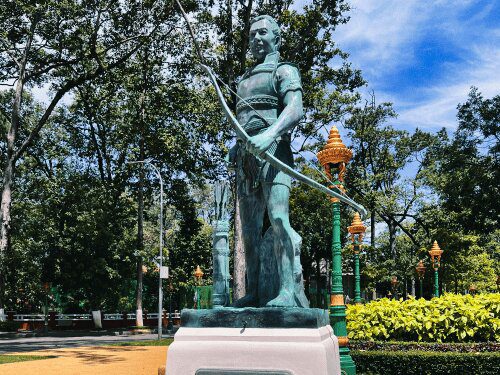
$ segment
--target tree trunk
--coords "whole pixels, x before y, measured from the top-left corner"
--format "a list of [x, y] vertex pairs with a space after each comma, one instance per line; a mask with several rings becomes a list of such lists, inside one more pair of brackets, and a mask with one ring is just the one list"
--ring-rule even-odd
[[412, 276], [411, 279], [411, 294], [414, 298], [416, 294], [416, 281], [414, 276]]
[[394, 222], [390, 219], [389, 220], [388, 224], [389, 238], [389, 245], [391, 257], [395, 262], [396, 259], [396, 226]]
[[320, 304], [321, 298], [321, 285], [320, 280], [321, 276], [320, 265], [320, 258], [318, 254], [317, 253], [316, 262], [316, 307], [321, 308], [321, 302]]
[[370, 244], [373, 249], [375, 248], [375, 241], [376, 237], [375, 230], [376, 221], [375, 223], [376, 217], [376, 215], [374, 210], [372, 209], [370, 213], [371, 217], [370, 224], [370, 231], [371, 229], [370, 238]]
[[[1, 228], [0, 249], [0, 308], [4, 308], [4, 297], [6, 277], [5, 272], [5, 256], [10, 248], [11, 232], [11, 216], [12, 194], [12, 185], [14, 176], [15, 164], [15, 150], [14, 150], [20, 119], [20, 112], [25, 79], [26, 55], [20, 69], [19, 78], [16, 85], [15, 95], [12, 110], [10, 127], [7, 136], [7, 152], [6, 163], [4, 171], [3, 186], [1, 204], [0, 208], [2, 220]], [[31, 42], [30, 37], [25, 54], [29, 50]]]
[[139, 253], [137, 259], [137, 270], [136, 268], [137, 276], [136, 299], [136, 326], [143, 326], [142, 309], [142, 301], [143, 279], [143, 261], [141, 253], [144, 247], [143, 221], [144, 205], [143, 188], [144, 182], [144, 175], [143, 168], [142, 164], [140, 168], [141, 168], [139, 180], [138, 205], [138, 222], [137, 245], [137, 249]]
[[234, 249], [234, 260], [233, 283], [233, 301], [241, 298], [245, 296], [246, 285], [245, 278], [246, 271], [245, 256], [243, 244], [243, 236], [241, 226], [241, 221], [239, 211], [239, 201], [238, 196], [236, 193], [235, 206], [235, 216], [234, 221], [235, 225], [234, 232], [235, 230]]
[[14, 171], [14, 162], [11, 158], [7, 158], [4, 174], [3, 188], [1, 204], [2, 225], [1, 228], [0, 251], [0, 309], [4, 309], [5, 277], [6, 279], [5, 270], [5, 257], [10, 246], [11, 213], [11, 204], [12, 200], [11, 193], [11, 189]]
[[248, 37], [250, 29], [250, 23], [252, 11], [253, 4], [253, 0], [249, 0], [245, 10], [244, 19], [243, 35], [242, 46], [240, 57], [240, 71], [243, 72], [245, 71], [245, 67], [247, 51], [248, 47], [249, 39]]

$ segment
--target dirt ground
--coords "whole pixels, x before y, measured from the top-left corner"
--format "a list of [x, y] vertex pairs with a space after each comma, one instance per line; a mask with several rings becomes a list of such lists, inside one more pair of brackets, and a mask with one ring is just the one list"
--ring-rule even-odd
[[127, 347], [113, 346], [99, 346], [97, 347], [83, 347], [49, 350], [43, 350], [29, 353], [25, 352], [18, 354], [29, 355], [53, 355], [58, 357], [56, 358], [4, 364], [0, 365], [0, 375], [30, 375], [34, 374], [55, 375], [157, 375], [159, 367], [165, 365], [168, 346], [131, 346]]

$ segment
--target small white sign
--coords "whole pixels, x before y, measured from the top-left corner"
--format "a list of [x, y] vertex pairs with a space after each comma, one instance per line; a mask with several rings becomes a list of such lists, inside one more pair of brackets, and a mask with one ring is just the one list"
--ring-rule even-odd
[[162, 266], [160, 270], [160, 278], [163, 279], [168, 279], [169, 277], [169, 268], [166, 266]]

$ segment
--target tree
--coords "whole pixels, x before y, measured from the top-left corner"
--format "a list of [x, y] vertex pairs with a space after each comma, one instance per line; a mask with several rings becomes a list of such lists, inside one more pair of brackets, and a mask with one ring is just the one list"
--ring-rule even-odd
[[435, 191], [438, 205], [444, 209], [452, 221], [466, 233], [482, 233], [487, 235], [497, 229], [500, 212], [500, 206], [497, 199], [499, 192], [498, 182], [500, 178], [499, 143], [498, 133], [500, 113], [500, 95], [490, 99], [484, 99], [476, 88], [472, 88], [466, 103], [458, 106], [458, 127], [451, 139], [443, 128], [438, 134], [439, 140], [429, 151], [426, 155], [426, 183]]
[[[164, 4], [142, 4], [138, 2], [123, 4], [112, 1], [95, 2], [91, 1], [76, 2], [8, 0], [0, 5], [1, 22], [4, 26], [0, 38], [0, 82], [4, 85], [15, 86], [15, 94], [8, 112], [3, 115], [10, 119], [6, 130], [7, 146], [4, 169], [1, 208], [2, 219], [0, 245], [0, 307], [3, 306], [4, 275], [2, 258], [10, 248], [12, 191], [16, 163], [37, 138], [42, 128], [46, 125], [54, 110], [64, 96], [81, 85], [102, 76], [105, 72], [121, 67], [137, 50], [143, 46], [162, 29], [165, 19], [170, 14]], [[22, 134], [21, 114], [23, 105], [22, 99], [25, 87], [48, 85], [52, 94], [33, 127], [21, 140], [17, 137]]]

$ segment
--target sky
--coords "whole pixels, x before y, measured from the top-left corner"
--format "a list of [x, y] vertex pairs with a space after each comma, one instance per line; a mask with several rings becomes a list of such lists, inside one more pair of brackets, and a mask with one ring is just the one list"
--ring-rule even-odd
[[417, 128], [433, 132], [445, 127], [451, 132], [456, 126], [456, 108], [459, 103], [465, 102], [471, 86], [476, 86], [485, 98], [492, 97], [500, 92], [500, 1], [450, 0], [351, 0], [350, 22], [337, 28], [335, 39], [342, 51], [349, 52], [353, 67], [360, 69], [369, 85], [362, 90], [366, 97], [373, 89], [377, 102], [389, 101], [393, 103], [399, 117], [391, 122], [394, 126], [411, 131]]

